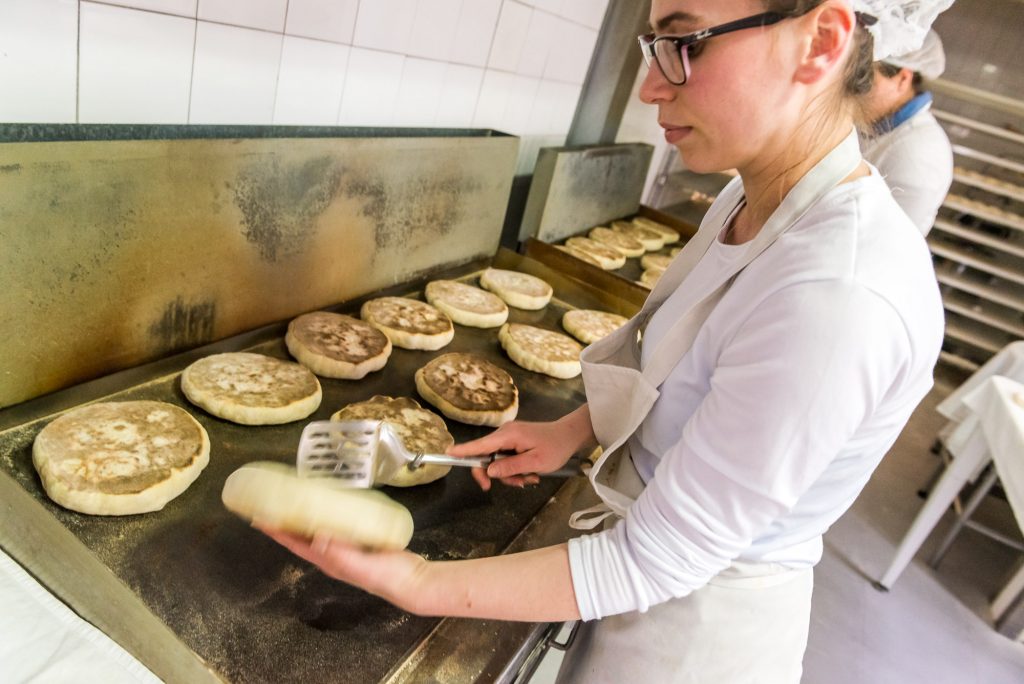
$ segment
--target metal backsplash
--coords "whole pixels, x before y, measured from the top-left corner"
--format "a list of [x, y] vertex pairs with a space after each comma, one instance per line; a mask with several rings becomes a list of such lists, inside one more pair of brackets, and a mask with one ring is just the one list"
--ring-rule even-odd
[[420, 273], [496, 253], [516, 162], [518, 139], [471, 130], [455, 137], [412, 137], [407, 130], [398, 137], [334, 137], [96, 140], [0, 143], [0, 360], [0, 408], [73, 384], [393, 285]]
[[556, 242], [587, 229], [637, 212], [653, 151], [650, 145], [633, 143], [610, 145], [551, 148], [543, 148], [539, 154], [520, 232], [521, 242], [532, 237], [545, 242]]

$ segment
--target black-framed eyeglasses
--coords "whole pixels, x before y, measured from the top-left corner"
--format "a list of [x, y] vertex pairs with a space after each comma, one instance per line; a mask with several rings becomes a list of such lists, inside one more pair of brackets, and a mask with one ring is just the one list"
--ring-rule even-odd
[[690, 51], [708, 39], [717, 36], [745, 29], [769, 26], [799, 15], [795, 13], [766, 12], [688, 34], [679, 36], [647, 34], [638, 37], [644, 60], [649, 68], [654, 61], [667, 80], [674, 85], [684, 85], [691, 75]]

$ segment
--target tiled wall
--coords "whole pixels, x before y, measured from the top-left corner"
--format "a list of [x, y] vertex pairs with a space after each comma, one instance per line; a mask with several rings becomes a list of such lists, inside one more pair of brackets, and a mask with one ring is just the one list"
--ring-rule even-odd
[[79, 0], [0, 0], [0, 122], [289, 124], [472, 127], [494, 128], [524, 137], [519, 171], [531, 170], [539, 146], [561, 144], [569, 128], [608, 0], [121, 0], [106, 2]]

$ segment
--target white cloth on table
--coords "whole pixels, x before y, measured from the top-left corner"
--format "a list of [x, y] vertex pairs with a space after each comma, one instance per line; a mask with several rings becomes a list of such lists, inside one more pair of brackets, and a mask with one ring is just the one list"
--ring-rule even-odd
[[90, 683], [115, 684], [160, 683], [159, 679], [129, 653], [93, 626], [79, 617], [51, 594], [10, 557], [0, 550], [0, 680], [7, 684], [86, 684]]

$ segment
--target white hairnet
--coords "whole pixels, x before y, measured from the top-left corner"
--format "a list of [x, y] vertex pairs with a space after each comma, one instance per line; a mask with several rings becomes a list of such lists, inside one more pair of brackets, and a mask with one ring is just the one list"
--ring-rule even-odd
[[927, 35], [923, 45], [920, 49], [905, 54], [888, 58], [884, 61], [895, 66], [909, 69], [915, 72], [919, 72], [925, 79], [932, 80], [939, 78], [945, 70], [946, 58], [941, 40], [935, 30], [930, 30]]
[[877, 21], [868, 28], [874, 39], [874, 60], [891, 62], [890, 58], [910, 53], [921, 48], [932, 24], [937, 16], [952, 5], [954, 0], [850, 0], [852, 7], [856, 12], [874, 17]]

